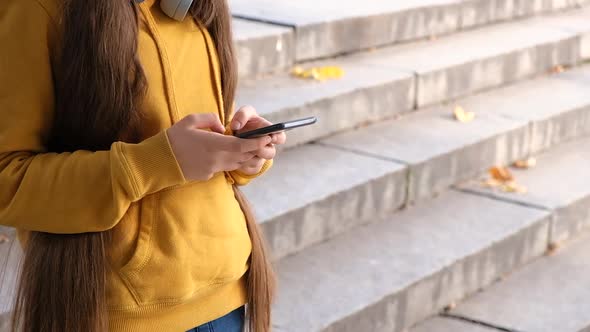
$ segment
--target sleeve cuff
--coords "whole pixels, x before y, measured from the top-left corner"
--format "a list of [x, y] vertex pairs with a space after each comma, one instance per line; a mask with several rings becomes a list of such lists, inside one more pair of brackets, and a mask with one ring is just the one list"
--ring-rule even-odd
[[186, 180], [172, 150], [166, 131], [163, 131], [158, 134], [138, 144], [131, 144], [119, 142], [116, 143], [115, 150], [127, 174], [129, 188], [133, 194], [133, 200], [138, 200], [149, 194], [162, 190], [166, 188], [186, 183]]
[[245, 174], [237, 170], [235, 171], [230, 172], [230, 177], [234, 180], [235, 184], [242, 186], [247, 184], [253, 180], [254, 179], [260, 176], [266, 172], [271, 168], [273, 164], [273, 160], [267, 160], [264, 164], [261, 170], [261, 171], [256, 174], [250, 175]]

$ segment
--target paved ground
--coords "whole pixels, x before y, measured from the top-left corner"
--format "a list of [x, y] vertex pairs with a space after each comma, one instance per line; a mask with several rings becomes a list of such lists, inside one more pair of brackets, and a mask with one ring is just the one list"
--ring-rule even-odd
[[462, 303], [448, 314], [455, 317], [435, 318], [416, 327], [410, 332], [492, 332], [492, 329], [485, 328], [479, 324], [456, 320], [460, 318], [471, 320], [491, 326], [497, 326], [497, 330], [528, 332], [583, 332], [590, 331], [590, 273], [590, 233], [586, 233], [558, 250], [554, 254], [540, 259], [509, 275], [505, 279]]

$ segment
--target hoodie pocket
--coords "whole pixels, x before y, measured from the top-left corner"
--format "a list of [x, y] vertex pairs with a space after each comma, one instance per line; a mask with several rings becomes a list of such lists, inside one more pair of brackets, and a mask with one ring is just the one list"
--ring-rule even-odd
[[172, 304], [182, 302], [199, 295], [203, 295], [214, 289], [213, 285], [219, 285], [240, 279], [246, 271], [251, 245], [244, 216], [234, 196], [231, 186], [226, 180], [225, 175], [221, 174], [206, 182], [197, 182], [163, 191], [145, 198], [142, 203], [141, 216], [136, 249], [129, 262], [121, 269], [120, 273], [136, 301], [141, 305], [168, 303]]

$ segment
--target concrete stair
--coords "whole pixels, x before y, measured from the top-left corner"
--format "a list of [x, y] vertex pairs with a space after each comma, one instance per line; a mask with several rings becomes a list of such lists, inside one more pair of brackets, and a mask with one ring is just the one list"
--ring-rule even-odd
[[557, 15], [538, 17], [516, 22], [510, 22], [459, 33], [432, 41], [423, 41], [337, 58], [313, 62], [310, 66], [336, 65], [344, 68], [345, 76], [341, 79], [320, 83], [296, 79], [285, 73], [257, 79], [242, 79], [238, 92], [238, 104], [255, 104], [259, 112], [274, 123], [304, 116], [317, 116], [320, 122], [314, 126], [291, 132], [289, 147], [315, 140], [360, 126], [391, 118], [420, 109], [547, 73], [555, 66], [575, 66], [590, 57], [590, 14], [590, 8]]
[[527, 81], [457, 100], [456, 104], [476, 113], [476, 119], [470, 123], [459, 123], [452, 118], [452, 106], [436, 106], [406, 115], [398, 119], [386, 121], [285, 151], [278, 156], [275, 166], [267, 174], [244, 189], [257, 210], [258, 215], [276, 258], [281, 258], [312, 245], [329, 239], [347, 230], [407, 205], [433, 196], [460, 182], [475, 177], [492, 165], [509, 163], [544, 150], [559, 143], [590, 135], [590, 97], [588, 93], [590, 66], [584, 66], [571, 71]]
[[371, 224], [354, 230], [329, 241], [282, 260], [278, 264], [280, 292], [274, 322], [277, 331], [400, 331], [436, 313], [449, 303], [488, 285], [497, 278], [543, 253], [546, 248], [550, 213], [464, 193], [448, 192], [435, 200], [424, 202], [418, 207], [376, 220]]
[[411, 332], [495, 332], [502, 331], [506, 332], [506, 330], [501, 330], [476, 322], [471, 322], [460, 319], [456, 319], [443, 317], [436, 317], [428, 320], [409, 330]]
[[[547, 249], [559, 241], [578, 235], [590, 224], [590, 162], [589, 137], [558, 146], [539, 156], [537, 168], [515, 173], [517, 181], [528, 187], [529, 193], [525, 195], [491, 194], [469, 184], [445, 192], [435, 199], [426, 199], [414, 206], [397, 213], [375, 218], [371, 223], [346, 232], [331, 240], [306, 249], [294, 255], [284, 258], [277, 263], [280, 279], [280, 295], [276, 306], [274, 323], [277, 331], [402, 331], [440, 311], [445, 307], [488, 286], [522, 266], [544, 255]], [[501, 296], [512, 303], [508, 308], [498, 305], [495, 311], [483, 304], [474, 308], [469, 300], [454, 311], [461, 315], [474, 312], [485, 321], [491, 321], [509, 311], [517, 315], [521, 296], [511, 296], [509, 291], [503, 291]], [[546, 283], [541, 288], [529, 287], [524, 291], [548, 299], [562, 290], [561, 282], [555, 280], [552, 288]], [[581, 289], [586, 285], [581, 278], [575, 278], [577, 282], [567, 287]], [[555, 329], [525, 329], [521, 331], [567, 331]], [[542, 316], [540, 303], [535, 310]], [[569, 298], [573, 305], [578, 297]], [[551, 275], [542, 280], [551, 281]], [[454, 326], [462, 322], [448, 323]]]
[[272, 25], [240, 19], [234, 19], [233, 22], [235, 45], [239, 62], [239, 74], [241, 77], [254, 76], [258, 74], [276, 71], [280, 69], [286, 68], [294, 63], [294, 50], [293, 33], [291, 29], [285, 27]]
[[590, 292], [587, 286], [590, 281], [590, 234], [586, 233], [548, 257], [544, 257], [518, 270], [508, 277], [469, 299], [441, 317], [432, 318], [409, 331], [412, 332], [448, 332], [452, 331], [471, 332], [513, 331], [530, 332], [581, 332], [590, 331]]
[[[237, 39], [254, 53], [239, 60], [246, 69], [243, 74], [255, 74], [278, 70], [294, 63], [359, 51], [375, 47], [416, 40], [458, 32], [495, 23], [581, 7], [589, 2], [585, 0], [417, 0], [405, 1], [367, 0], [362, 3], [328, 0], [319, 1], [309, 0], [290, 1], [280, 0], [230, 0], [234, 17], [263, 23], [268, 26], [280, 26], [286, 29], [266, 34], [267, 47], [257, 48], [262, 44], [256, 35], [241, 34], [241, 26], [236, 27]], [[285, 32], [288, 36], [288, 48], [275, 48], [277, 41], [285, 39]], [[268, 66], [259, 66], [258, 58], [262, 60]], [[269, 58], [281, 59], [281, 61], [267, 62]]]

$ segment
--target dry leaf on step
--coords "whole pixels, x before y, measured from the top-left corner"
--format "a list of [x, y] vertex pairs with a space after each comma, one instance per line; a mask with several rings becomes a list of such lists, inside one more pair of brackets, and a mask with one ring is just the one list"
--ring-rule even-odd
[[475, 113], [466, 111], [460, 106], [456, 106], [454, 110], [454, 115], [456, 119], [460, 122], [465, 123], [471, 122], [475, 117]]
[[552, 73], [556, 74], [564, 72], [565, 69], [564, 68], [562, 65], [558, 65], [554, 67], [553, 67], [551, 71]]
[[292, 69], [291, 74], [296, 77], [304, 79], [311, 79], [319, 81], [324, 81], [330, 79], [339, 79], [344, 76], [344, 72], [342, 68], [336, 66], [314, 67], [305, 70], [302, 66], [297, 66]]
[[0, 233], [0, 244], [7, 242], [10, 240], [8, 236], [6, 234]]
[[503, 182], [513, 181], [514, 179], [513, 175], [507, 167], [501, 167], [497, 166], [489, 169], [489, 173], [493, 179], [505, 183]]
[[555, 254], [559, 249], [560, 248], [560, 244], [555, 242], [553, 242], [549, 244], [546, 254], [547, 256], [551, 256]]
[[507, 167], [501, 167], [497, 166], [489, 169], [490, 178], [481, 183], [483, 186], [489, 188], [497, 188], [502, 191], [510, 193], [518, 193], [522, 194], [527, 193], [527, 188], [523, 186], [516, 183], [514, 177], [510, 171]]
[[516, 161], [513, 165], [515, 167], [521, 169], [527, 169], [535, 167], [537, 163], [537, 161], [535, 158], [531, 157], [530, 158]]

